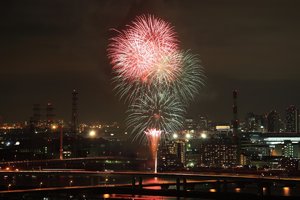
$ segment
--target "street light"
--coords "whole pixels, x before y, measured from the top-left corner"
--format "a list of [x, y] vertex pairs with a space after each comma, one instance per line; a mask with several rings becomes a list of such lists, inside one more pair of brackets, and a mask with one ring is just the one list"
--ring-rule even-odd
[[178, 138], [178, 134], [176, 133], [173, 134], [173, 139], [177, 139]]
[[90, 130], [89, 132], [89, 136], [92, 138], [94, 138], [96, 135], [96, 131], [94, 130]]
[[185, 135], [187, 139], [189, 139], [193, 136], [189, 133], [188, 133]]
[[206, 139], [207, 138], [207, 134], [203, 133], [201, 133], [201, 137], [202, 139]]

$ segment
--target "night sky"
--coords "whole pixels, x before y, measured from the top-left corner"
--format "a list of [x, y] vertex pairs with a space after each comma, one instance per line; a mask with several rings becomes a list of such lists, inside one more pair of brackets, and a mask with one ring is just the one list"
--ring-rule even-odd
[[208, 78], [206, 86], [191, 108], [189, 115], [194, 116], [198, 114], [205, 115], [210, 119], [227, 121], [231, 120], [232, 89], [239, 89], [238, 105], [239, 109], [239, 116], [242, 120], [246, 113], [252, 111], [258, 114], [266, 113], [274, 108], [282, 113], [288, 105], [293, 104], [300, 108], [300, 11], [300, 1], [296, 0], [246, 0], [242, 1], [222, 0], [150, 0], [146, 1], [124, 0], [6, 0], [0, 2], [0, 65], [1, 69], [0, 88], [0, 115], [4, 122], [22, 121], [28, 120], [32, 113], [32, 104], [39, 103], [44, 107], [48, 101], [54, 103], [56, 118], [62, 118], [68, 121], [71, 117], [71, 93], [74, 87], [79, 91], [79, 122], [98, 121], [124, 121], [126, 105], [117, 98], [112, 90], [113, 86], [111, 82], [111, 67], [107, 58], [106, 53], [109, 38], [113, 35], [111, 28], [121, 29], [137, 15], [144, 13], [150, 13], [170, 22], [178, 33], [181, 47], [199, 55]]

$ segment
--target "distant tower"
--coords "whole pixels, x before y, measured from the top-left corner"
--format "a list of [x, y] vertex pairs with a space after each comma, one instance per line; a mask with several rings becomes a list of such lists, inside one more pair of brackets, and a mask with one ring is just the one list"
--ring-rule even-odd
[[71, 133], [75, 134], [77, 133], [78, 121], [78, 95], [77, 97], [78, 93], [75, 89], [74, 89], [72, 93], [72, 108], [71, 125]]
[[297, 106], [292, 105], [290, 106], [286, 109], [286, 132], [299, 132], [299, 110], [295, 107]]
[[238, 118], [238, 114], [237, 101], [237, 97], [238, 93], [237, 90], [234, 90], [233, 93], [233, 104], [232, 108], [233, 114], [232, 124], [233, 130], [233, 135], [234, 137], [238, 137], [238, 127], [239, 123]]
[[55, 116], [53, 112], [54, 110], [53, 104], [49, 102], [48, 101], [46, 108], [46, 123], [49, 128], [54, 121], [54, 116]]
[[39, 122], [40, 124], [41, 116], [41, 111], [40, 104], [33, 104], [33, 113], [32, 122], [35, 127], [38, 126]]

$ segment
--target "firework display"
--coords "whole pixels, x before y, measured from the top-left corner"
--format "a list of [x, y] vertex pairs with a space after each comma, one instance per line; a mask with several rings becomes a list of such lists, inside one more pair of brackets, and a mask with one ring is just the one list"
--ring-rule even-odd
[[[115, 90], [118, 96], [129, 104], [127, 114], [126, 125], [131, 131], [135, 140], [143, 141], [147, 140], [152, 150], [152, 155], [157, 156], [158, 142], [179, 130], [182, 126], [187, 107], [199, 92], [199, 90], [204, 84], [205, 77], [203, 69], [197, 56], [192, 54], [188, 51], [182, 51], [179, 47], [179, 42], [176, 33], [171, 25], [163, 20], [150, 15], [143, 15], [136, 18], [125, 30], [119, 31], [116, 37], [111, 38], [108, 48], [108, 56], [113, 67]], [[155, 172], [157, 169], [157, 157], [155, 158]]]
[[128, 127], [133, 127], [134, 136], [136, 140], [144, 140], [144, 133], [149, 129], [154, 129], [159, 130], [163, 133], [162, 136], [167, 137], [169, 133], [173, 133], [181, 128], [184, 118], [185, 110], [182, 104], [179, 100], [169, 93], [153, 93], [149, 94], [145, 93], [144, 95], [136, 99], [133, 104], [129, 106], [128, 113], [128, 117], [126, 121]]
[[176, 72], [180, 67], [180, 60], [178, 57], [178, 41], [174, 31], [170, 24], [160, 19], [150, 16], [139, 16], [125, 31], [119, 32], [118, 36], [111, 39], [108, 50], [108, 55], [113, 66], [114, 71], [124, 79], [124, 81], [132, 81], [151, 82], [164, 81], [176, 76]]
[[169, 89], [172, 91], [172, 89], [185, 105], [189, 105], [189, 104], [199, 92], [201, 88], [205, 83], [205, 80], [204, 71], [200, 64], [200, 60], [199, 59], [196, 55], [192, 54], [188, 51], [185, 51], [181, 53], [182, 57], [181, 63], [182, 62], [181, 68], [182, 67], [180, 72]]

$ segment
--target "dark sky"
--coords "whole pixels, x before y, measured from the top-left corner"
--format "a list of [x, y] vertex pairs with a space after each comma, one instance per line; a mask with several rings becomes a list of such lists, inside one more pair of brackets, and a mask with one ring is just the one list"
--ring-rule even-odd
[[234, 88], [239, 90], [239, 118], [244, 118], [246, 112], [265, 113], [273, 109], [283, 112], [285, 107], [293, 103], [300, 108], [300, 11], [300, 0], [235, 0], [150, 0], [146, 1], [124, 0], [6, 0], [0, 2], [0, 93], [0, 115], [4, 121], [11, 121], [28, 120], [32, 113], [32, 104], [37, 103], [44, 105], [48, 102], [52, 102], [56, 108], [55, 113], [58, 118], [70, 119], [71, 111], [71, 94], [73, 87], [79, 91], [79, 118], [80, 122], [124, 120], [125, 105], [112, 93], [111, 74], [111, 67], [108, 62], [106, 51], [108, 40], [112, 35], [110, 28], [121, 28], [139, 13], [150, 13], [169, 21], [175, 28], [181, 41], [181, 48], [190, 49], [201, 58], [208, 79], [206, 87], [197, 101], [191, 108], [190, 115], [202, 114], [214, 120], [231, 120], [231, 92]]

